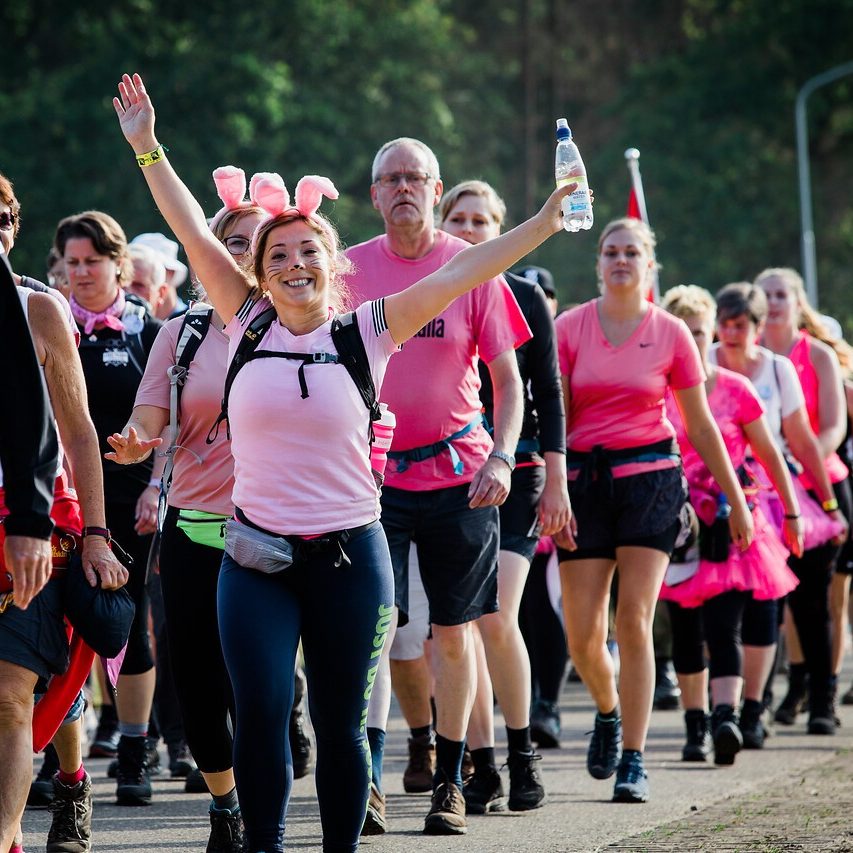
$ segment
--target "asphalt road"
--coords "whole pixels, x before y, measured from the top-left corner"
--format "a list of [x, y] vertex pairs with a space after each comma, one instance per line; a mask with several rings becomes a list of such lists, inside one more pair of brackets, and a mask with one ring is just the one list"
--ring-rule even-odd
[[[469, 834], [452, 838], [423, 836], [421, 829], [429, 804], [428, 796], [403, 794], [402, 775], [406, 760], [406, 733], [395, 707], [387, 742], [384, 781], [388, 799], [389, 833], [364, 840], [360, 849], [370, 853], [534, 851], [538, 853], [574, 853], [607, 850], [659, 853], [663, 851], [761, 851], [767, 853], [801, 851], [853, 851], [853, 706], [840, 708], [843, 725], [834, 737], [805, 735], [805, 718], [792, 727], [777, 726], [763, 751], [742, 752], [733, 767], [682, 763], [680, 757], [683, 735], [681, 711], [654, 711], [646, 756], [652, 790], [651, 801], [643, 805], [611, 804], [612, 781], [597, 782], [585, 770], [586, 733], [591, 727], [593, 710], [582, 685], [570, 684], [564, 691], [562, 707], [563, 748], [545, 751], [540, 765], [549, 800], [538, 811], [469, 817]], [[153, 804], [142, 809], [114, 806], [114, 781], [106, 778], [106, 759], [86, 761], [94, 783], [93, 850], [114, 853], [148, 853], [152, 851], [205, 851], [208, 796], [185, 794], [181, 781], [155, 776]], [[295, 783], [288, 816], [286, 850], [321, 851], [319, 819], [311, 776]], [[48, 812], [28, 810], [25, 819], [25, 849], [31, 853], [43, 849], [50, 818]], [[777, 679], [776, 697], [784, 695], [784, 681]], [[850, 666], [842, 678], [843, 690], [850, 682]], [[498, 756], [506, 755], [499, 736]]]

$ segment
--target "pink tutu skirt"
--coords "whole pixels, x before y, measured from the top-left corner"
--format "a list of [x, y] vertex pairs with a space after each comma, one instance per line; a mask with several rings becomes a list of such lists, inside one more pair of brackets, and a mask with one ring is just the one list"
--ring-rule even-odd
[[674, 585], [663, 584], [660, 595], [661, 599], [675, 602], [686, 608], [698, 607], [711, 598], [731, 590], [751, 591], [755, 600], [772, 600], [781, 598], [797, 586], [798, 580], [787, 564], [788, 551], [772, 524], [767, 519], [759, 505], [752, 511], [755, 533], [750, 547], [742, 553], [734, 545], [730, 545], [728, 561], [718, 563], [699, 559], [698, 570], [686, 580]]

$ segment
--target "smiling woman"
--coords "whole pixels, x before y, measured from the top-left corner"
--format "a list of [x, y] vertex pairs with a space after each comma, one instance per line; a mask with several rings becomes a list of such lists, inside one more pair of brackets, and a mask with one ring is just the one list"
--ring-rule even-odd
[[[226, 247], [210, 233], [201, 208], [178, 177], [154, 135], [154, 110], [140, 76], [123, 76], [114, 104], [121, 126], [160, 210], [182, 243], [230, 337], [229, 357], [233, 358], [243, 337], [254, 335], [259, 346], [233, 381], [229, 410], [235, 473], [235, 518], [229, 522], [218, 591], [220, 634], [236, 701], [235, 770], [246, 833], [246, 852], [283, 850], [283, 820], [293, 767], [285, 734], [293, 693], [292, 671], [300, 636], [303, 642], [317, 743], [317, 784], [326, 853], [355, 851], [365, 815], [369, 780], [363, 722], [375, 674], [375, 658], [385, 639], [394, 603], [392, 571], [387, 543], [379, 519], [379, 494], [369, 466], [371, 415], [335, 348], [331, 323], [342, 305], [337, 282], [345, 267], [334, 226], [318, 211], [322, 197], [338, 197], [330, 180], [311, 175], [298, 183], [293, 204], [279, 175], [255, 175], [249, 194], [266, 214], [252, 236], [253, 278], [237, 265]], [[398, 294], [362, 305], [344, 319], [356, 324], [375, 387], [380, 388], [389, 359], [401, 345], [457, 297], [493, 277], [561, 229], [560, 200], [574, 185], [555, 191], [537, 215], [486, 247], [470, 247], [431, 275]], [[386, 170], [412, 189], [411, 197], [437, 191], [431, 177], [417, 187], [424, 163], [400, 163]], [[273, 306], [276, 320], [260, 333], [252, 324]], [[271, 791], [269, 778], [285, 780]], [[373, 187], [378, 199], [383, 191], [380, 182]]]

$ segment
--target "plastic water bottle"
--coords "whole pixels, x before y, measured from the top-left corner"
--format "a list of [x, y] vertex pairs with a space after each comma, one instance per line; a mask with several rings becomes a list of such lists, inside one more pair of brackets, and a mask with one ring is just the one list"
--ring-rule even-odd
[[387, 461], [387, 453], [391, 446], [396, 425], [396, 418], [385, 403], [380, 403], [381, 418], [373, 423], [374, 440], [371, 446], [371, 467], [376, 475], [383, 479]]
[[717, 509], [714, 521], [710, 531], [710, 540], [707, 559], [713, 562], [725, 562], [728, 558], [731, 539], [728, 522], [732, 509], [725, 494], [721, 492], [717, 499]]
[[572, 138], [571, 131], [565, 118], [557, 119], [557, 142], [555, 160], [555, 176], [557, 187], [575, 182], [579, 185], [576, 190], [562, 200], [564, 229], [571, 232], [590, 229], [593, 224], [593, 211], [586, 176], [586, 171], [578, 149]]

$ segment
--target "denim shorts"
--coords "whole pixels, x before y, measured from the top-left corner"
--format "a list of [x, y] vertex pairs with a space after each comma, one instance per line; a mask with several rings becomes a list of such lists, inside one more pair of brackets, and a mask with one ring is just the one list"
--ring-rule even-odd
[[558, 550], [559, 561], [565, 561], [596, 558], [616, 559], [616, 548], [626, 546], [647, 547], [671, 554], [681, 527], [680, 512], [688, 497], [687, 485], [680, 466], [607, 480], [594, 480], [584, 488], [578, 480], [568, 482], [568, 488], [573, 512], [577, 522], [577, 551]]
[[25, 611], [13, 605], [0, 615], [0, 659], [20, 666], [45, 679], [65, 671], [69, 661], [69, 649], [64, 622], [64, 609], [63, 594], [65, 578], [61, 576], [48, 582]]
[[427, 491], [411, 491], [383, 487], [381, 521], [387, 537], [395, 576], [395, 604], [400, 608], [400, 624], [408, 622], [408, 574], [410, 541], [416, 542], [421, 575], [429, 604], [429, 617], [432, 624], [449, 626], [462, 624], [497, 611], [497, 564], [499, 545], [499, 516], [497, 507], [469, 508], [468, 484]]

